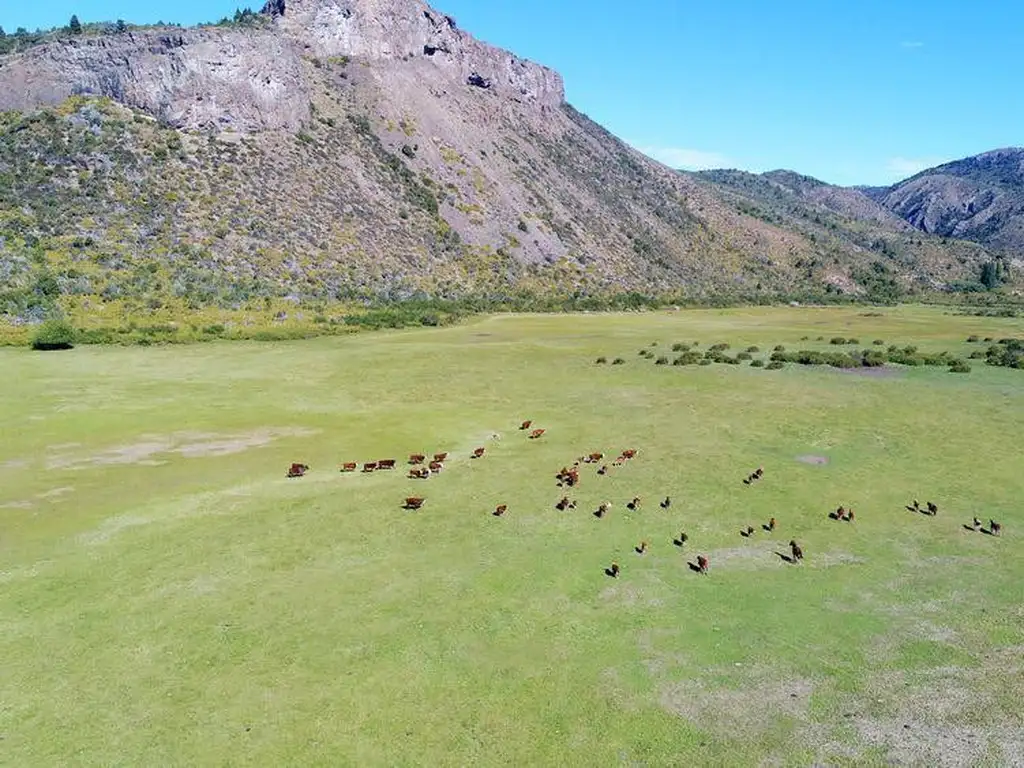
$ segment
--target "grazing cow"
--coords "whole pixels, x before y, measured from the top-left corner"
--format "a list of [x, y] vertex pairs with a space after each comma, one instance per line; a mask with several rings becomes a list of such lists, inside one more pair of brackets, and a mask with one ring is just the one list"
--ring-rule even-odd
[[991, 519], [990, 518], [989, 530], [992, 535], [998, 536], [1001, 531], [1001, 524]]
[[482, 457], [485, 452], [485, 448], [479, 447], [474, 450], [472, 454], [472, 458], [476, 459]]
[[622, 452], [621, 458], [626, 459], [631, 459], [636, 457], [637, 453], [637, 449], [629, 449]]
[[425, 455], [419, 454], [411, 454], [409, 457], [409, 464], [414, 465], [423, 464], [426, 458]]
[[571, 500], [566, 496], [561, 499], [556, 505], [556, 509], [563, 511], [567, 509], [574, 509], [576, 506], [576, 502]]
[[600, 461], [604, 458], [604, 454], [600, 452], [590, 453], [584, 460], [587, 463], [595, 463]]
[[679, 546], [683, 546], [688, 540], [688, 535], [685, 531], [680, 533], [677, 539], [672, 542]]
[[447, 451], [442, 453], [434, 453], [433, 460], [437, 462], [444, 462], [448, 457]]
[[529, 439], [536, 439], [541, 437], [545, 433], [546, 429], [535, 429], [529, 434]]
[[801, 547], [797, 544], [795, 540], [791, 540], [789, 544], [790, 548], [791, 548], [792, 558], [794, 562], [802, 561], [803, 557], [803, 552]]
[[751, 537], [754, 532], [754, 527], [748, 525], [747, 528], [740, 532], [746, 537]]
[[929, 501], [927, 504], [927, 514], [934, 516], [936, 515], [938, 510], [937, 505]]
[[603, 502], [598, 508], [595, 513], [595, 516], [599, 518], [603, 517], [611, 508], [611, 502]]
[[396, 461], [395, 459], [386, 459], [377, 461], [378, 469], [385, 470], [391, 470], [395, 469]]
[[502, 516], [507, 510], [507, 504], [502, 504], [497, 506], [492, 514], [495, 516]]
[[342, 472], [354, 472], [357, 468], [357, 462], [348, 462], [343, 464], [340, 470]]
[[607, 570], [606, 568], [606, 573], [613, 578], [617, 578], [620, 572], [620, 566], [614, 561]]
[[301, 477], [309, 470], [308, 465], [297, 463], [292, 463], [289, 468], [286, 476], [290, 478]]
[[671, 498], [667, 495], [664, 500], [660, 504], [661, 508], [666, 509], [670, 508], [671, 504]]
[[767, 525], [767, 531], [774, 531], [776, 527], [776, 520], [773, 516], [769, 521]]
[[698, 555], [696, 560], [699, 572], [703, 574], [707, 574], [709, 569], [709, 561], [707, 557], [703, 555]]
[[415, 467], [410, 469], [408, 477], [414, 479], [426, 479], [430, 477], [431, 473], [430, 469], [423, 467]]
[[425, 499], [421, 497], [407, 497], [403, 506], [405, 509], [414, 510], [420, 509], [424, 503]]
[[362, 472], [367, 473], [374, 472], [377, 468], [377, 462], [368, 462], [363, 465]]
[[625, 506], [632, 511], [637, 511], [640, 507], [641, 499], [639, 496], [634, 498]]
[[851, 507], [846, 514], [845, 520], [848, 522], [854, 522], [855, 518], [854, 511]]
[[532, 423], [532, 421], [530, 420], [526, 420], [521, 423], [520, 430], [525, 430], [529, 429]]
[[975, 516], [972, 522], [972, 527], [975, 531], [979, 530], [981, 526], [981, 522], [979, 518]]
[[648, 545], [647, 541], [642, 541], [635, 549], [638, 554], [643, 554], [647, 551]]
[[914, 510], [919, 510], [920, 508], [919, 502], [916, 498], [912, 500], [912, 505], [911, 505]]
[[428, 472], [431, 472], [435, 474], [440, 473], [444, 468], [443, 462], [435, 461], [431, 461], [428, 466]]
[[608, 469], [607, 465], [603, 465], [598, 469], [597, 474], [602, 476], [608, 473]]

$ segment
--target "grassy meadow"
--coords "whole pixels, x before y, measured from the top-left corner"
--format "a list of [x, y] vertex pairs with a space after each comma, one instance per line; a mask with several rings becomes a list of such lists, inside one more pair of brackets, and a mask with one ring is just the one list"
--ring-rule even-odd
[[[0, 765], [579, 765], [1024, 765], [1024, 555], [1020, 441], [1024, 428], [1024, 372], [973, 362], [969, 375], [931, 366], [848, 372], [824, 367], [660, 366], [636, 353], [644, 347], [666, 356], [675, 342], [758, 346], [763, 360], [775, 345], [826, 350], [836, 334], [968, 356], [967, 336], [1022, 336], [1024, 320], [953, 316], [933, 307], [789, 308], [613, 314], [489, 316], [447, 328], [392, 331], [282, 343], [224, 342], [172, 347], [81, 347], [59, 353], [0, 348]], [[587, 464], [578, 488], [558, 489], [553, 474], [582, 454], [639, 449], [639, 457], [601, 477]], [[450, 451], [445, 472], [425, 482], [406, 478], [408, 454]], [[340, 462], [399, 458], [394, 472], [340, 474]], [[963, 529], [973, 515], [1004, 524], [999, 538]], [[802, 566], [780, 559], [792, 537], [805, 549]], [[904, 509], [912, 498], [939, 504], [935, 518]], [[840, 504], [856, 509], [856, 523], [835, 522], [826, 516]], [[517, 429], [525, 418], [548, 431], [535, 441]], [[707, 577], [688, 568], [697, 553], [711, 557]], [[291, 461], [312, 466], [307, 477], [285, 479]], [[427, 498], [421, 511], [400, 509], [410, 494]], [[563, 493], [579, 501], [574, 511], [553, 508]], [[765, 479], [747, 487], [741, 480], [760, 464]], [[602, 520], [591, 514], [606, 499], [614, 506]], [[594, 365], [598, 356], [625, 358], [622, 365]], [[622, 566], [617, 579], [603, 573], [613, 560]], [[644, 500], [637, 513], [624, 506], [636, 494]]]

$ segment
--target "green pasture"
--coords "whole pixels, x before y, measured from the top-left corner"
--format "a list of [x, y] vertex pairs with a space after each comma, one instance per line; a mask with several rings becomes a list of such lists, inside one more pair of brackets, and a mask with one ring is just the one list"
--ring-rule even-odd
[[[673, 342], [726, 343], [765, 361], [774, 345], [825, 350], [836, 335], [969, 355], [967, 337], [1024, 336], [1024, 320], [953, 316], [933, 307], [713, 310], [616, 314], [488, 316], [455, 327], [372, 333], [285, 343], [225, 342], [169, 347], [80, 347], [64, 352], [0, 351], [0, 765], [700, 766], [816, 765], [1010, 765], [1024, 762], [1024, 511], [1024, 371], [973, 364], [970, 374], [894, 366], [870, 373], [793, 365], [774, 371], [742, 365], [658, 366], [637, 351], [669, 355]], [[556, 488], [554, 472], [584, 453], [630, 449], [640, 456], [601, 478], [587, 465], [577, 489]], [[406, 478], [408, 454], [451, 452], [445, 471], [426, 482]], [[341, 462], [399, 458], [394, 472], [340, 474]], [[963, 529], [974, 516], [1004, 524], [999, 538]], [[905, 510], [912, 498], [939, 504], [935, 518]], [[802, 566], [781, 560], [792, 537], [805, 549]], [[839, 504], [857, 511], [852, 525], [827, 518]], [[525, 418], [548, 431], [537, 441], [517, 429]], [[687, 567], [698, 553], [711, 557], [707, 577]], [[312, 466], [305, 478], [284, 477], [291, 461]], [[564, 493], [579, 501], [576, 510], [558, 512], [553, 506]], [[420, 512], [400, 508], [410, 494], [427, 498]], [[760, 464], [765, 479], [748, 487], [741, 480]], [[604, 500], [614, 505], [603, 520], [590, 514]], [[639, 494], [643, 507], [630, 513], [624, 504]], [[617, 579], [603, 573], [613, 560], [622, 567]], [[771, 535], [760, 528], [772, 516], [779, 524]]]

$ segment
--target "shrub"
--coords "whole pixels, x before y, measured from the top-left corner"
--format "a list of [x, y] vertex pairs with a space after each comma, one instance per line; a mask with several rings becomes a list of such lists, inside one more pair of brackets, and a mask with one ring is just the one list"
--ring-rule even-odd
[[620, 358], [615, 358], [612, 363], [612, 365], [621, 365], [625, 363], [625, 361], [623, 358], [619, 357]]
[[779, 370], [784, 368], [784, 362], [778, 360], [774, 360], [770, 362], [765, 366], [765, 370]]
[[993, 340], [993, 338], [991, 337], [986, 337], [982, 340], [987, 343], [994, 341]]
[[799, 340], [804, 341], [808, 341], [810, 337], [808, 336], [804, 336]]
[[971, 373], [971, 367], [965, 360], [957, 359], [950, 365], [949, 372], [954, 373]]
[[773, 352], [777, 352], [781, 353], [786, 351], [786, 348], [782, 345], [777, 345], [773, 348]]
[[75, 332], [72, 326], [66, 321], [62, 319], [51, 319], [42, 323], [31, 339], [31, 349], [46, 351], [72, 349], [75, 341]]
[[885, 342], [881, 339], [875, 339], [872, 343], [877, 346], [883, 346]]
[[847, 340], [843, 337], [832, 337], [829, 343], [833, 345], [843, 345], [847, 343]]
[[700, 360], [699, 365], [703, 366], [707, 366], [712, 364], [713, 360], [706, 358], [704, 358]]
[[965, 340], [969, 343], [975, 343], [979, 341], [979, 337], [976, 335], [971, 335]]
[[669, 363], [668, 357], [664, 356], [659, 356], [655, 362], [656, 365], [665, 365]]
[[885, 365], [886, 361], [886, 355], [880, 350], [864, 350], [861, 357], [862, 365], [866, 367], [880, 367]]
[[816, 341], [824, 341], [824, 336], [818, 336], [817, 338], [816, 336]]
[[672, 345], [672, 352], [684, 352], [689, 351], [690, 345], [683, 343], [677, 343]]
[[597, 364], [606, 364], [607, 362], [607, 358], [603, 356], [602, 357], [598, 357], [595, 362]]
[[691, 365], [698, 364], [701, 360], [703, 356], [699, 352], [693, 351], [687, 351], [677, 357], [673, 361], [673, 365]]
[[741, 352], [736, 355], [736, 360], [748, 360], [752, 359], [752, 355], [748, 352]]
[[745, 349], [746, 353], [757, 353], [760, 351], [759, 347], [755, 346], [749, 346], [746, 350]]
[[753, 359], [750, 364], [750, 367], [761, 368], [765, 367], [764, 361], [760, 359]]
[[981, 350], [976, 350], [969, 355], [969, 359], [983, 359], [987, 357], [987, 353]]
[[852, 345], [859, 345], [860, 343], [858, 338], [848, 338], [847, 340], [847, 344]]
[[716, 352], [723, 351], [729, 348], [730, 345], [727, 343], [717, 343], [710, 347], [709, 350], [711, 352]]
[[909, 345], [905, 347], [904, 346], [903, 350], [905, 354], [912, 355], [916, 354], [918, 351], [918, 347], [911, 345]]

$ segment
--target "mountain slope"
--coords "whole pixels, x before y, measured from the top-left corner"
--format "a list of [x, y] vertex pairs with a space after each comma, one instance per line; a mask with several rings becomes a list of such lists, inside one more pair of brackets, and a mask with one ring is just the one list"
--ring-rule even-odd
[[1024, 148], [1005, 148], [949, 163], [927, 170], [888, 189], [874, 191], [873, 196], [885, 207], [923, 231], [940, 235], [976, 241], [999, 249], [1024, 250]]
[[56, 39], [0, 59], [0, 179], [0, 312], [29, 321], [44, 313], [47, 298], [92, 309], [117, 302], [136, 314], [169, 304], [239, 306], [272, 295], [300, 301], [543, 292], [567, 295], [630, 291], [698, 294], [836, 290], [860, 292], [882, 275], [905, 286], [939, 286], [974, 275], [988, 254], [974, 246], [937, 247], [938, 240], [913, 232], [864, 197], [778, 176], [752, 197], [724, 177], [677, 173], [631, 149], [564, 101], [561, 78], [555, 72], [473, 39], [450, 18], [415, 0], [274, 0], [256, 25], [241, 28], [151, 29]]

